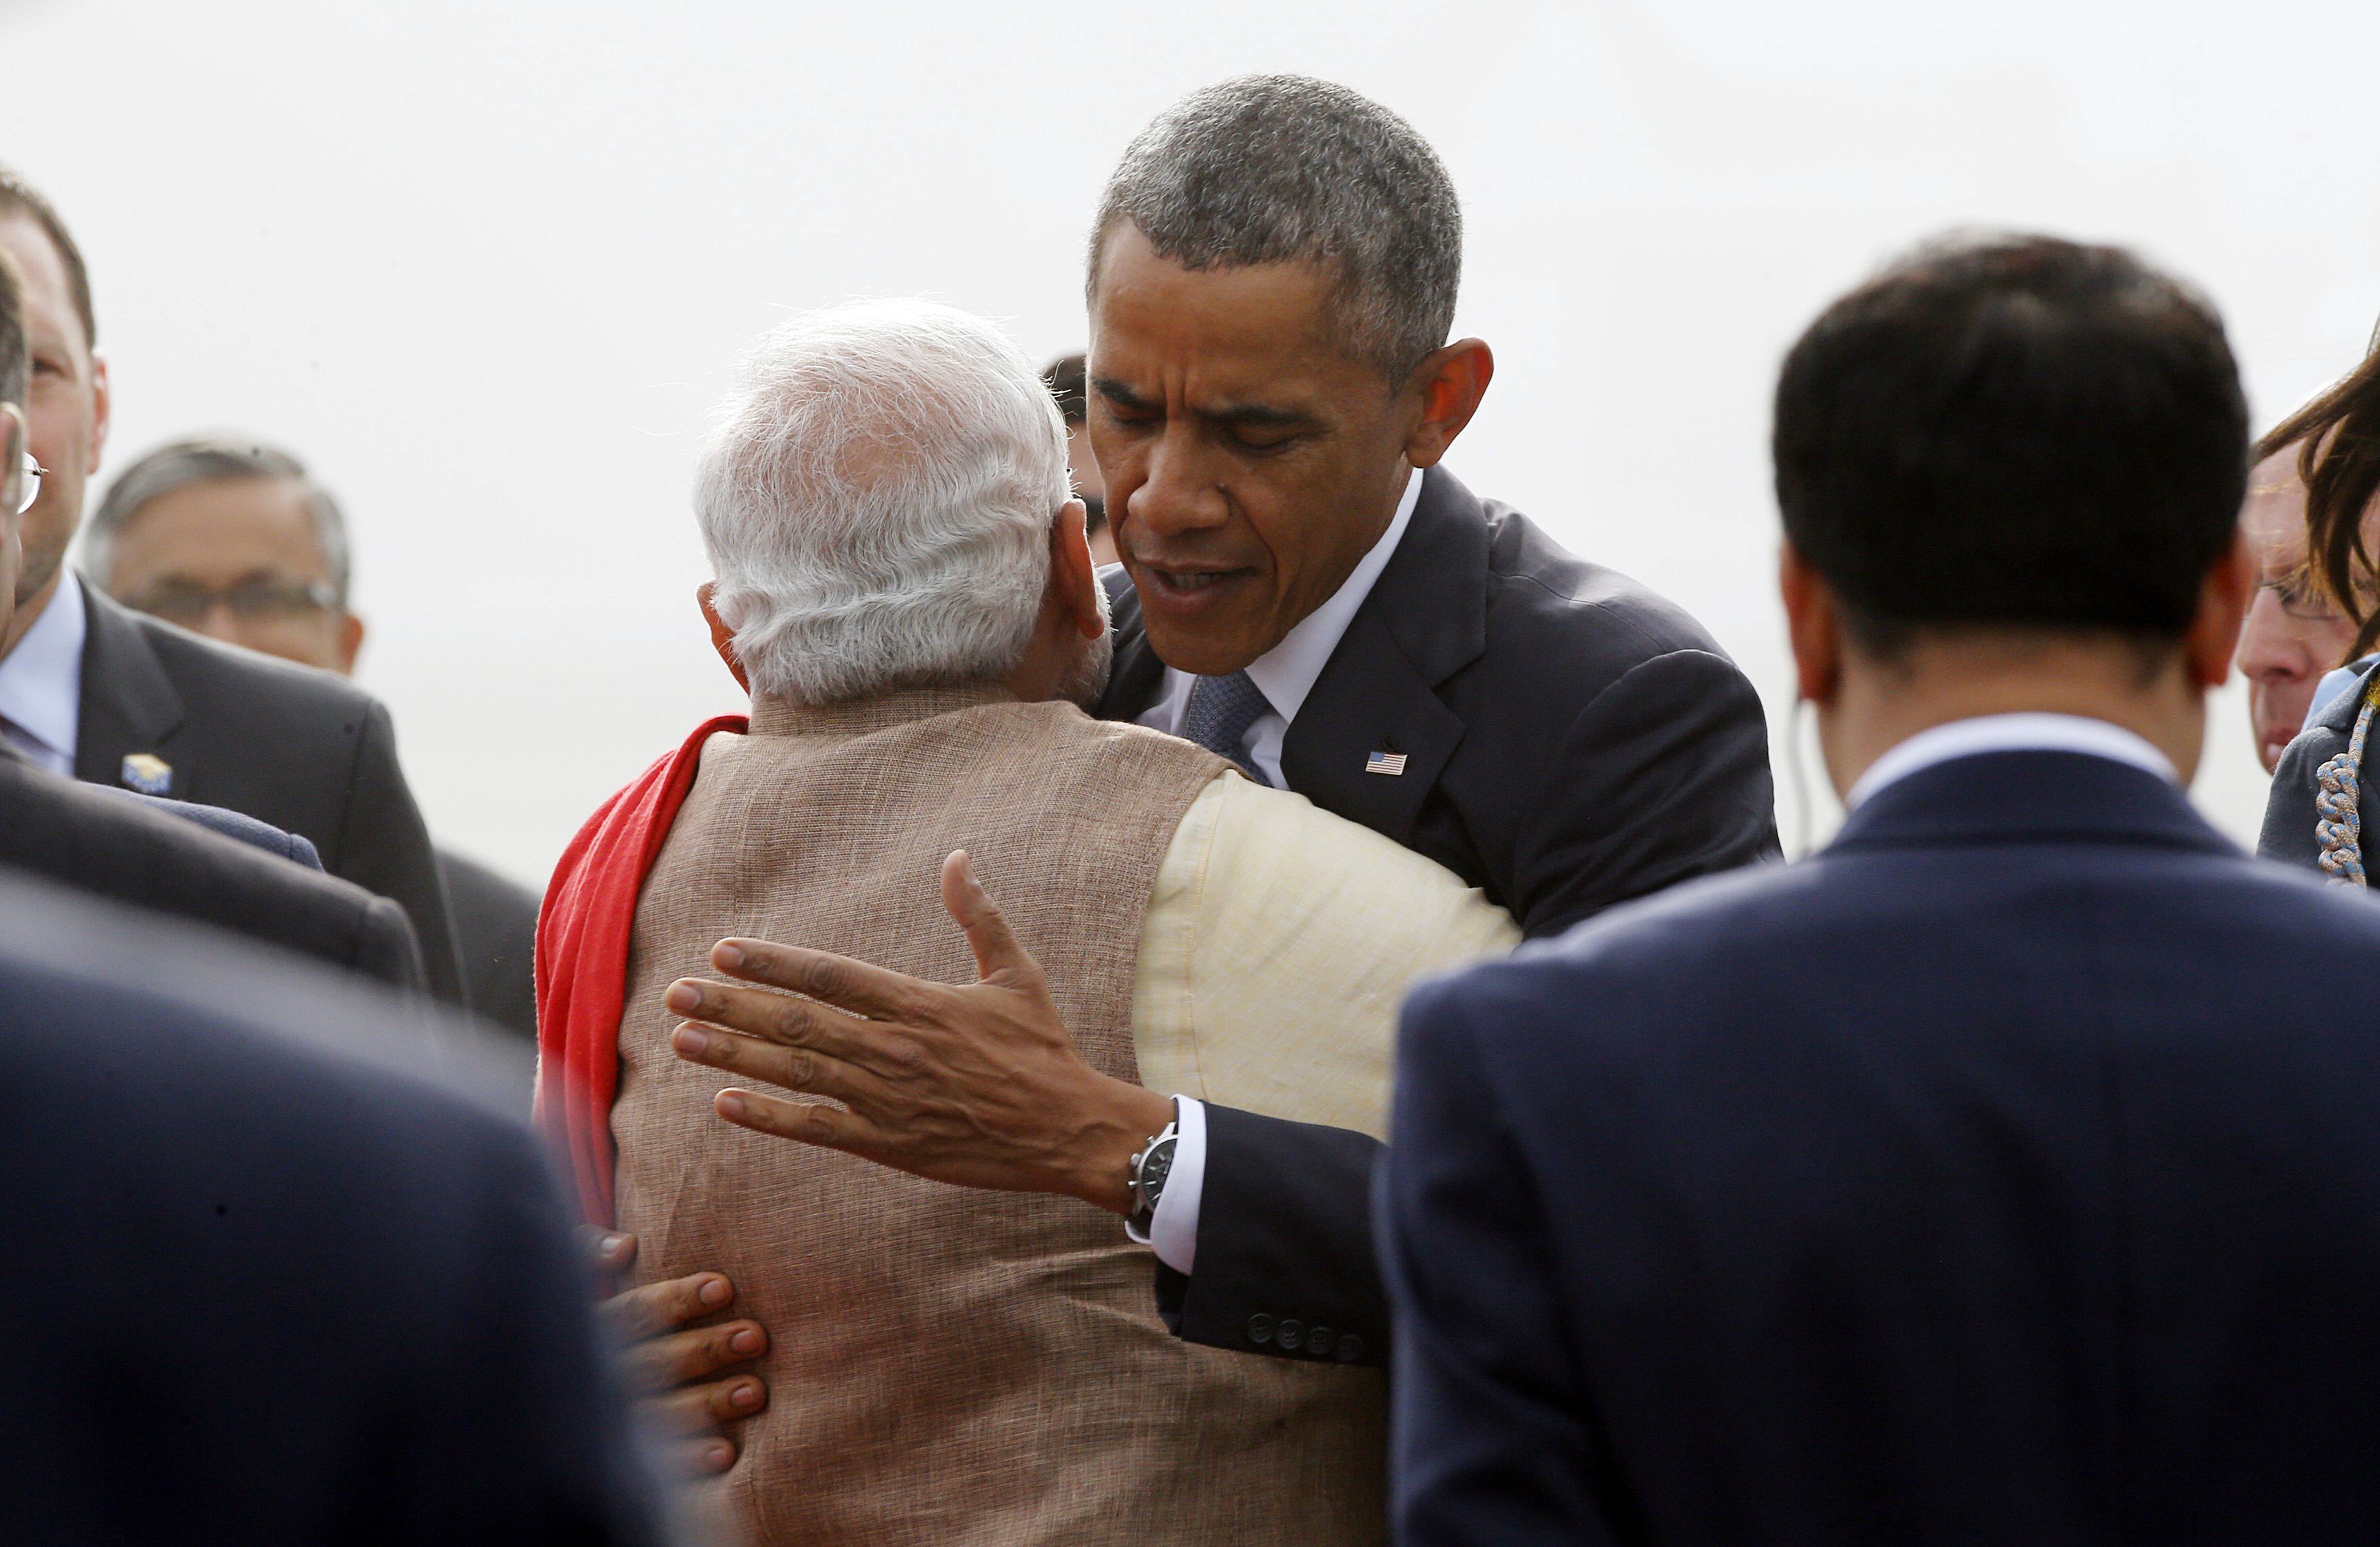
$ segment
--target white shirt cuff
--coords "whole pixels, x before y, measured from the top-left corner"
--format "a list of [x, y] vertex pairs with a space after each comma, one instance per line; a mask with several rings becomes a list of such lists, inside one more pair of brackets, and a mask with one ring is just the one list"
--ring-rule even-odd
[[1196, 1099], [1176, 1095], [1176, 1137], [1173, 1161], [1148, 1230], [1145, 1236], [1127, 1220], [1126, 1233], [1134, 1241], [1151, 1246], [1161, 1262], [1185, 1275], [1193, 1273], [1205, 1160], [1206, 1137], [1203, 1102]]

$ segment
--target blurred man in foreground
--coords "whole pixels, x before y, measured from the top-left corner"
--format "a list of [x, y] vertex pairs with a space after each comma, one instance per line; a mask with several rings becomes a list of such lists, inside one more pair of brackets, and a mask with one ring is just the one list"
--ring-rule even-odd
[[2249, 685], [2249, 709], [2259, 761], [2269, 774], [2275, 771], [2289, 742], [2304, 728], [2321, 680], [2342, 664], [2357, 636], [2357, 623], [2331, 600], [2306, 553], [2305, 491], [2297, 470], [2300, 444], [2260, 448], [2265, 452], [2252, 469], [2240, 524], [2257, 565], [2258, 591], [2242, 627], [2236, 665]]
[[[335, 499], [288, 453], [232, 437], [210, 436], [174, 442], [150, 452], [120, 472], [86, 527], [83, 568], [88, 579], [118, 603], [211, 639], [345, 676], [351, 675], [365, 635], [365, 623], [349, 609], [353, 555], [345, 518]], [[490, 1021], [533, 1041], [535, 1023], [531, 960], [539, 895], [472, 860], [443, 848], [436, 857], [459, 948], [468, 1007]]]
[[[1776, 396], [1775, 463], [1787, 540], [1781, 579], [1800, 680], [1849, 817], [1833, 845], [1802, 866], [1711, 881], [1609, 915], [1529, 954], [1424, 988], [1407, 1006], [1381, 1208], [1400, 1330], [1396, 1520], [1408, 1547], [1464, 1543], [2368, 1542], [2380, 1510], [2380, 1039], [2362, 986], [2380, 981], [2380, 911], [2240, 854], [2184, 797], [2254, 582], [2237, 525], [2246, 471], [2246, 407], [2221, 324], [2205, 301], [2123, 252], [2034, 237], [1925, 249], [1830, 307], [1790, 353]], [[2308, 993], [2307, 963], [2352, 989]]]
[[19, 264], [32, 374], [25, 403], [32, 454], [45, 470], [24, 524], [14, 622], [0, 637], [0, 736], [38, 766], [92, 783], [228, 808], [310, 840], [329, 871], [400, 904], [411, 921], [433, 993], [459, 1003], [462, 990], [446, 905], [423, 825], [397, 763], [387, 711], [346, 683], [219, 647], [130, 613], [66, 573], [64, 559], [83, 513], [85, 481], [99, 466], [109, 421], [110, 390], [105, 360], [98, 350], [90, 280], [79, 250], [55, 209], [23, 180], [0, 169], [0, 244]]
[[279, 956], [0, 872], [0, 1195], [7, 1198], [9, 1271], [0, 1282], [0, 1534], [21, 1543], [296, 1547], [334, 1542], [640, 1547], [664, 1538], [658, 1500], [595, 1329], [565, 1212], [536, 1139], [467, 1083], [450, 1043], [436, 1066], [419, 1021]]
[[[795, 320], [761, 344], [702, 459], [695, 503], [718, 579], [704, 600], [722, 657], [752, 693], [750, 722], [711, 723], [589, 822], [559, 866], [540, 943], [543, 1115], [568, 1141], [588, 1212], [638, 1234], [654, 1272], [722, 1269], [771, 1334], [769, 1408], [742, 1426], [743, 1457], [712, 1498], [762, 1543], [1111, 1544], [1377, 1541], [1381, 1531], [1382, 1383], [1360, 1334], [1283, 1312], [1257, 1330], [1294, 1365], [1184, 1343], [1159, 1319], [1143, 1240], [1178, 1139], [1171, 1090], [1374, 1133], [1385, 1121], [1388, 1033], [1398, 997], [1417, 972], [1509, 948], [1511, 920], [1446, 871], [1295, 796], [1257, 786], [1190, 742], [1085, 715], [1107, 667], [1107, 622], [1050, 395], [1016, 348], [984, 321], [927, 302], [881, 302]], [[999, 1053], [896, 1032], [784, 995], [675, 981], [714, 969], [714, 949], [768, 955], [818, 991], [867, 978], [818, 954], [860, 951], [931, 982], [946, 1005], [1064, 1017], [1065, 1031]], [[1014, 1092], [1002, 1132], [1029, 1131], [1040, 1092], [1056, 1088], [1087, 1126], [1083, 1145], [1047, 1151], [1033, 1188], [1001, 1197], [967, 1190], [972, 1117], [907, 1104], [896, 1071], [947, 1061], [989, 1073]], [[701, 1029], [736, 998], [771, 1013], [759, 1039]], [[900, 1172], [876, 1163], [892, 1131], [940, 1149]], [[713, 1067], [752, 1082], [832, 1094], [840, 1108], [722, 1084]], [[972, 865], [1016, 898], [1004, 921], [972, 882]], [[801, 942], [794, 953], [728, 936]]]

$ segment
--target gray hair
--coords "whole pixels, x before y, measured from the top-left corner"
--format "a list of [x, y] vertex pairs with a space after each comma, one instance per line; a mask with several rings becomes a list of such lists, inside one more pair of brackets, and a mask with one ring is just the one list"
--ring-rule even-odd
[[1096, 292], [1103, 247], [1117, 224], [1129, 221], [1160, 255], [1191, 270], [1298, 260], [1335, 269], [1333, 308], [1350, 351], [1397, 382], [1451, 336], [1461, 269], [1463, 220], [1451, 180], [1431, 147], [1400, 116], [1342, 86], [1294, 75], [1256, 75], [1231, 79], [1196, 91], [1161, 114], [1133, 140], [1106, 187], [1092, 231], [1087, 287]]
[[1051, 519], [1072, 496], [1060, 410], [1039, 374], [1006, 335], [987, 321], [935, 302], [896, 299], [857, 303], [795, 317], [774, 329], [752, 350], [699, 460], [693, 504], [718, 582], [712, 599], [755, 692], [800, 703], [834, 703], [908, 687], [960, 684], [994, 678], [1015, 666], [1030, 641], [1047, 581]]
[[227, 434], [206, 434], [176, 440], [150, 451], [118, 474], [85, 528], [82, 571], [103, 590], [111, 588], [114, 544], [125, 528], [150, 504], [180, 489], [203, 483], [256, 479], [295, 481], [303, 490], [338, 606], [346, 605], [351, 579], [351, 550], [344, 514], [334, 496], [313, 479], [302, 462], [290, 453], [249, 438]]

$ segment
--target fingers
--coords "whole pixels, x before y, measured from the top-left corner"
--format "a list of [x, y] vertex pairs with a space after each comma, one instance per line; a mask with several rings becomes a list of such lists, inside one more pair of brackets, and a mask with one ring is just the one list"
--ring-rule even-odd
[[606, 1301], [603, 1308], [623, 1337], [643, 1339], [715, 1312], [734, 1301], [734, 1286], [722, 1273], [704, 1273], [628, 1289]]
[[630, 1346], [625, 1358], [633, 1375], [646, 1387], [658, 1392], [710, 1378], [730, 1366], [759, 1356], [767, 1349], [766, 1333], [756, 1322], [741, 1321], [647, 1338]]
[[685, 1436], [702, 1436], [731, 1422], [762, 1411], [767, 1402], [765, 1384], [759, 1377], [746, 1374], [700, 1384], [684, 1386], [643, 1402], [644, 1410], [659, 1423], [663, 1432]]
[[820, 1005], [778, 993], [688, 978], [673, 983], [664, 997], [665, 1006], [675, 1014], [784, 1046], [811, 1048], [844, 1061], [855, 1061], [881, 1051], [885, 1037], [879, 1025]]
[[739, 979], [796, 993], [860, 1016], [894, 1021], [914, 1020], [943, 986], [834, 954], [747, 939], [729, 939], [715, 944], [711, 960], [718, 969]]
[[733, 1463], [738, 1452], [735, 1443], [724, 1437], [715, 1435], [680, 1443], [671, 1448], [671, 1457], [680, 1476], [690, 1479], [713, 1476], [725, 1471]]
[[880, 1080], [856, 1067], [805, 1049], [778, 1047], [754, 1039], [688, 1023], [674, 1029], [671, 1048], [682, 1060], [717, 1068], [793, 1090], [880, 1109], [886, 1094]]
[[998, 908], [973, 875], [970, 857], [965, 850], [956, 850], [946, 859], [941, 874], [943, 904], [967, 937], [980, 979], [1039, 977], [1038, 964], [1019, 944]]
[[590, 1224], [578, 1226], [582, 1240], [601, 1269], [614, 1275], [626, 1272], [632, 1265], [637, 1255], [638, 1244], [635, 1236], [602, 1229]]
[[886, 1136], [871, 1123], [855, 1114], [816, 1103], [790, 1102], [739, 1089], [723, 1090], [714, 1099], [714, 1109], [723, 1119], [758, 1132], [869, 1157], [879, 1153], [886, 1145]]

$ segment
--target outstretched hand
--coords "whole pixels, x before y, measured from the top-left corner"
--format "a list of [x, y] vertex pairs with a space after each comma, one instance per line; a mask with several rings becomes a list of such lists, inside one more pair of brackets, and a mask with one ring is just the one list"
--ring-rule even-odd
[[1070, 1039], [1038, 964], [1022, 948], [959, 850], [943, 863], [942, 900], [972, 947], [979, 981], [965, 986], [931, 982], [825, 952], [753, 940], [722, 940], [711, 953], [715, 968], [753, 987], [698, 979], [679, 980], [666, 992], [666, 1007], [687, 1019], [672, 1035], [677, 1056], [788, 1090], [833, 1099], [842, 1108], [731, 1086], [714, 1099], [720, 1116], [755, 1131], [837, 1150], [938, 1181], [998, 1190], [1064, 1193], [1124, 1214], [1130, 1211], [1129, 1160], [1171, 1117], [1170, 1099], [1093, 1069]]

